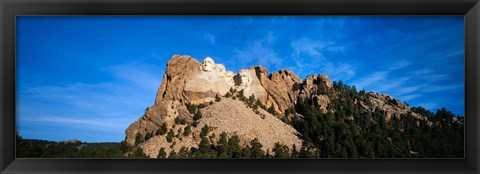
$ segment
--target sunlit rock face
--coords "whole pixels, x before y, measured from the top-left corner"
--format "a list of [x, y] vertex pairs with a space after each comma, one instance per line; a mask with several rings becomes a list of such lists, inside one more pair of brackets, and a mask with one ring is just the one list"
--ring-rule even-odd
[[[192, 94], [198, 97], [192, 98], [192, 103], [199, 103], [211, 101], [216, 94], [224, 95], [228, 92], [230, 88], [234, 87], [233, 78], [233, 74], [231, 71], [227, 72], [223, 64], [215, 64], [214, 60], [210, 57], [206, 57], [201, 64], [201, 71], [193, 73], [186, 81], [184, 91], [189, 94]], [[204, 94], [204, 98], [202, 98], [202, 93]]]
[[297, 99], [300, 90], [292, 91], [293, 84], [302, 82], [302, 79], [289, 70], [282, 70], [269, 74], [266, 68], [259, 66], [254, 66], [248, 69], [242, 69], [236, 74], [226, 69], [224, 65], [215, 63], [214, 59], [207, 57], [201, 62], [200, 62], [189, 56], [174, 55], [167, 64], [167, 68], [157, 95], [156, 102], [159, 103], [163, 100], [180, 100], [196, 104], [208, 102], [214, 100], [215, 95], [224, 95], [232, 88], [238, 91], [243, 90], [246, 97], [253, 95], [265, 106], [274, 106], [277, 113], [283, 113], [287, 108], [292, 107]]
[[243, 90], [244, 96], [249, 98], [252, 94], [253, 95], [258, 99], [262, 99], [264, 100], [266, 96], [266, 92], [264, 88], [261, 84], [255, 73], [255, 71], [250, 69], [243, 69], [238, 72], [238, 73], [235, 78], [235, 83], [237, 91], [239, 91]]
[[205, 72], [210, 72], [214, 70], [215, 64], [214, 60], [212, 58], [208, 57], [206, 57], [202, 62], [202, 70]]
[[261, 84], [267, 93], [265, 98], [260, 98], [262, 103], [267, 106], [274, 106], [276, 112], [282, 114], [286, 109], [294, 106], [296, 100], [299, 95], [299, 90], [293, 90], [294, 83], [302, 83], [302, 79], [296, 75], [292, 71], [286, 70], [282, 70], [268, 74], [268, 70], [264, 67], [260, 66], [254, 66], [249, 69], [254, 71]]
[[227, 71], [226, 73], [226, 77], [225, 77], [228, 84], [232, 86], [236, 85], [235, 84], [234, 79], [235, 74], [231, 71]]

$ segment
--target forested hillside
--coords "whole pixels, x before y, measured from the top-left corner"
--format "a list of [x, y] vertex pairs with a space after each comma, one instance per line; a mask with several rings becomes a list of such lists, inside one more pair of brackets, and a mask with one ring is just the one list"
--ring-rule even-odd
[[316, 106], [312, 100], [303, 99], [299, 99], [295, 107], [294, 111], [302, 115], [302, 117], [297, 117], [290, 123], [301, 133], [306, 146], [315, 150], [313, 156], [321, 158], [333, 158], [331, 157], [344, 158], [350, 157], [357, 158], [378, 158], [431, 157], [463, 157], [464, 151], [464, 133], [463, 118], [459, 118], [455, 115], [443, 108], [433, 113], [421, 107], [411, 107], [412, 111], [418, 113], [428, 119], [418, 119], [412, 116], [411, 112], [392, 117], [389, 121], [386, 121], [385, 114], [378, 110], [373, 112], [368, 110], [358, 102], [353, 101], [362, 101], [371, 105], [367, 107], [372, 107], [369, 99], [370, 95], [364, 91], [357, 92], [355, 88], [345, 85], [341, 82], [337, 83], [333, 81], [333, 90], [326, 92], [332, 102], [328, 105], [328, 112], [324, 113]]

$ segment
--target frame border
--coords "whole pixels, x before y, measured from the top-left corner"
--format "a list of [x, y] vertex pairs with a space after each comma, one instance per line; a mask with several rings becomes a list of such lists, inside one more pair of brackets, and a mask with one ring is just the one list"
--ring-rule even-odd
[[[0, 0], [1, 17], [0, 22], [0, 122], [0, 173], [138, 173], [300, 173], [316, 173], [320, 172], [333, 173], [461, 173], [469, 174], [479, 173], [480, 160], [479, 139], [479, 106], [480, 97], [479, 93], [480, 57], [480, 5], [479, 0], [327, 0], [228, 0], [208, 0], [204, 1], [192, 0], [98, 0]], [[19, 15], [464, 15], [465, 19], [465, 114], [468, 120], [465, 124], [465, 159], [459, 159], [247, 159], [201, 159], [138, 159], [134, 160], [118, 159], [15, 159], [15, 87], [16, 83], [15, 78], [15, 18]]]

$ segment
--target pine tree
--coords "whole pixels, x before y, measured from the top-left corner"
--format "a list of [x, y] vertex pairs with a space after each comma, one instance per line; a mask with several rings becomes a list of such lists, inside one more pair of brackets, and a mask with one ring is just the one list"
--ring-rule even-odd
[[197, 110], [194, 115], [193, 120], [196, 121], [202, 118], [202, 114], [201, 114], [200, 110]]
[[167, 133], [167, 126], [165, 122], [161, 125], [161, 127], [156, 131], [156, 135], [165, 135], [163, 134]]
[[268, 108], [267, 112], [268, 112], [273, 115], [277, 115], [274, 107], [273, 102], [269, 108]]
[[187, 148], [183, 146], [182, 146], [179, 151], [177, 155], [178, 158], [184, 158], [182, 159], [189, 158], [190, 156], [190, 154], [188, 148]]
[[148, 156], [144, 153], [142, 148], [138, 147], [134, 150], [134, 152], [128, 157], [131, 158], [147, 158]]
[[218, 144], [217, 150], [218, 152], [218, 157], [221, 158], [226, 158], [230, 157], [228, 153], [227, 154], [228, 144], [227, 136], [225, 132], [223, 132], [220, 134], [220, 138], [217, 144]]
[[140, 132], [139, 131], [136, 135], [135, 142], [136, 147], [138, 145], [144, 141], [144, 138]]
[[[120, 150], [123, 152], [121, 153], [125, 153], [128, 152], [131, 148], [125, 141], [121, 141], [120, 146]], [[17, 141], [19, 141], [18, 139]]]
[[300, 155], [298, 151], [297, 152], [297, 148], [295, 144], [294, 145], [293, 143], [292, 148], [291, 158], [299, 158]]
[[209, 131], [209, 127], [206, 123], [203, 128], [201, 130], [200, 136], [203, 137], [208, 135]]
[[157, 158], [166, 158], [167, 156], [166, 151], [165, 153], [165, 148], [162, 147], [159, 151], [158, 156], [157, 154]]
[[251, 148], [250, 149], [250, 157], [253, 158], [263, 158], [265, 157], [265, 153], [261, 148], [263, 147], [261, 143], [259, 142], [257, 138], [253, 139], [250, 143]]
[[247, 99], [247, 105], [251, 108], [256, 109], [254, 108], [255, 102], [255, 97], [256, 96], [252, 95]]
[[183, 135], [186, 136], [190, 135], [191, 131], [191, 126], [189, 125], [187, 125], [184, 129]]
[[236, 134], [229, 139], [228, 144], [227, 155], [228, 153], [231, 158], [240, 158], [242, 153], [242, 150], [239, 144], [240, 141], [238, 136]]
[[277, 144], [276, 142], [273, 149], [272, 149], [275, 154], [275, 158], [288, 158], [290, 157], [289, 150], [288, 146], [284, 145], [281, 144], [277, 142]]
[[202, 137], [197, 153], [198, 153], [197, 157], [202, 158], [210, 158], [214, 155], [211, 154], [213, 154], [210, 148], [210, 143], [207, 137]]
[[167, 134], [166, 138], [167, 142], [172, 142], [174, 137], [174, 133], [172, 129], [171, 128]]
[[151, 132], [147, 132], [144, 139], [146, 140], [144, 141], [146, 141], [153, 137], [153, 134]]
[[178, 158], [177, 153], [176, 154], [175, 150], [173, 150], [169, 153], [168, 158]]

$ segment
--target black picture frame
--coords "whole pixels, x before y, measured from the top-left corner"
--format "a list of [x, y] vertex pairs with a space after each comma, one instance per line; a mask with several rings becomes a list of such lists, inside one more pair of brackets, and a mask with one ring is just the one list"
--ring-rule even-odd
[[[7, 173], [187, 173], [463, 173], [467, 174], [479, 173], [480, 160], [479, 129], [479, 82], [480, 66], [479, 62], [480, 54], [480, 4], [478, 0], [203, 0], [106, 0], [100, 1], [80, 0], [0, 0], [0, 9], [1, 13], [0, 32], [1, 43], [0, 48], [0, 115], [0, 173]], [[19, 15], [465, 15], [465, 153], [465, 159], [254, 159], [229, 159], [225, 160], [209, 159], [98, 159], [15, 159], [15, 152], [15, 46], [15, 18]]]

